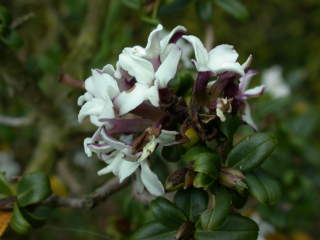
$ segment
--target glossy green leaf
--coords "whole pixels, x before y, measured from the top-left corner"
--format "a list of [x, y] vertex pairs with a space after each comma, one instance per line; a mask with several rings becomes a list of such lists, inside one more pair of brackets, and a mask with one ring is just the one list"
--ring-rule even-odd
[[217, 178], [218, 174], [218, 170], [219, 164], [220, 163], [218, 155], [211, 153], [199, 153], [195, 158], [195, 160], [193, 166], [193, 170], [196, 172], [207, 174], [209, 176], [213, 178]]
[[213, 230], [217, 228], [223, 223], [227, 216], [229, 212], [231, 205], [232, 201], [232, 197], [230, 193], [225, 189], [224, 188], [220, 188], [215, 191], [215, 203], [213, 208], [207, 210], [202, 214], [200, 219], [201, 225], [204, 230]]
[[182, 209], [190, 221], [194, 220], [197, 217], [207, 208], [208, 204], [208, 193], [205, 191], [200, 189], [190, 188], [189, 189], [183, 190], [178, 191], [175, 195], [174, 200], [175, 204], [181, 209]]
[[184, 148], [180, 145], [178, 145], [174, 147], [169, 146], [162, 149], [162, 157], [166, 160], [170, 162], [175, 162], [179, 161], [181, 156], [184, 152]]
[[0, 196], [4, 196], [4, 197], [8, 196], [12, 196], [13, 194], [13, 192], [9, 185], [9, 184], [6, 179], [4, 174], [2, 173], [0, 173]]
[[199, 154], [204, 153], [208, 153], [213, 152], [205, 146], [201, 145], [196, 145], [191, 148], [182, 156], [182, 160], [186, 161], [187, 162], [195, 161], [197, 158]]
[[220, 126], [219, 127], [223, 134], [231, 141], [233, 140], [233, 137], [234, 135], [241, 123], [241, 121], [239, 117], [234, 115], [227, 115], [226, 120], [225, 122], [220, 122]]
[[23, 177], [19, 183], [18, 186], [17, 194], [19, 206], [25, 206], [37, 203], [44, 200], [45, 199], [50, 196], [51, 192], [51, 188], [49, 179], [46, 174], [38, 172], [39, 173], [35, 173], [29, 174]]
[[151, 207], [151, 211], [156, 219], [158, 221], [162, 224], [170, 228], [175, 228], [177, 229], [183, 222], [187, 220], [186, 216], [184, 214], [180, 208], [176, 207], [173, 203], [166, 199], [161, 197], [159, 197], [151, 202], [150, 209]]
[[244, 6], [240, 0], [214, 0], [214, 3], [230, 14], [239, 19], [245, 19], [248, 15], [248, 11], [246, 7]]
[[171, 229], [163, 225], [158, 222], [151, 222], [140, 229], [129, 239], [132, 240], [170, 240], [175, 239], [176, 229]]
[[197, 174], [194, 179], [193, 182], [193, 186], [197, 188], [206, 188], [210, 186], [214, 181], [215, 179], [204, 173], [197, 173]]
[[24, 234], [28, 233], [31, 229], [31, 225], [29, 223], [25, 218], [21, 212], [17, 204], [16, 203], [13, 209], [13, 215], [10, 224], [11, 228], [16, 232], [20, 234]]
[[220, 228], [213, 231], [198, 231], [195, 235], [195, 240], [213, 240], [217, 239], [218, 240], [256, 240], [258, 236], [258, 230], [259, 230], [257, 225], [254, 221], [249, 218], [238, 215], [229, 215], [225, 221]]
[[264, 172], [260, 170], [261, 171], [256, 171], [253, 173], [246, 174], [246, 180], [249, 190], [250, 193], [259, 201], [263, 203], [269, 204], [273, 204], [280, 198], [281, 194], [281, 190], [279, 185], [277, 181], [270, 176]]
[[258, 134], [254, 134], [243, 140], [232, 149], [229, 154], [226, 161], [227, 166], [231, 167], [236, 168], [242, 171], [249, 171], [258, 166], [272, 153], [275, 148], [275, 139], [269, 135], [261, 133], [256, 133]]

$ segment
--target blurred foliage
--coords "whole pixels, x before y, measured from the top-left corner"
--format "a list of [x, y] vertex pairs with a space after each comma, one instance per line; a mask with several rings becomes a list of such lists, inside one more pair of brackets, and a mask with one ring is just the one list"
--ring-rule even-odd
[[[47, 1], [25, 0], [2, 0], [0, 6], [0, 115], [23, 116], [36, 112], [36, 119], [32, 125], [14, 128], [0, 124], [0, 144], [14, 152], [15, 160], [26, 170], [39, 167], [39, 159], [45, 159], [45, 170], [52, 176], [65, 174], [61, 168], [65, 168], [72, 172], [73, 178], [83, 186], [80, 191], [73, 180], [62, 178], [70, 188], [70, 194], [86, 193], [106, 179], [96, 177], [95, 173], [98, 168], [93, 161], [87, 162], [82, 152], [82, 140], [90, 130], [90, 125], [78, 126], [76, 118], [77, 114], [76, 98], [81, 94], [82, 90], [59, 83], [60, 73], [68, 73], [76, 80], [84, 80], [88, 75], [91, 68], [101, 67], [107, 63], [115, 63], [117, 56], [123, 47], [135, 44], [143, 45], [147, 34], [154, 25], [160, 22], [169, 28], [179, 24], [186, 26], [190, 33], [197, 35], [204, 39], [207, 35], [208, 25], [213, 27], [214, 44], [227, 43], [234, 44], [243, 60], [252, 52], [254, 56], [253, 68], [261, 71], [275, 64], [283, 66], [285, 79], [292, 91], [288, 98], [273, 99], [267, 94], [256, 103], [253, 113], [263, 129], [274, 130], [279, 144], [271, 159], [263, 165], [263, 169], [281, 182], [283, 192], [281, 201], [272, 208], [258, 202], [258, 211], [263, 218], [274, 225], [281, 234], [288, 235], [298, 231], [311, 233], [317, 238], [320, 234], [319, 202], [320, 198], [320, 142], [319, 137], [320, 113], [319, 109], [320, 97], [319, 67], [320, 51], [320, 1], [316, 0], [293, 1], [289, 0], [271, 0], [263, 2], [256, 0], [229, 1], [211, 0], [169, 0], [165, 1], [149, 0], [67, 0]], [[3, 239], [109, 239], [109, 235], [121, 239], [128, 239], [129, 234], [150, 218], [150, 213], [142, 203], [128, 198], [126, 192], [120, 192], [112, 201], [108, 201], [92, 211], [67, 210], [63, 209], [49, 213], [52, 219], [45, 227], [35, 231], [28, 237], [18, 237], [9, 230]], [[45, 149], [34, 153], [35, 146]], [[64, 167], [58, 162], [64, 162]]]

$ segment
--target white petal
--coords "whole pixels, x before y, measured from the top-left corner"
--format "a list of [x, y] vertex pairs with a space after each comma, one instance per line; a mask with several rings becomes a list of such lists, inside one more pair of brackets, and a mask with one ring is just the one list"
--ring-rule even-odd
[[132, 54], [121, 53], [119, 56], [119, 64], [123, 70], [127, 71], [132, 77], [135, 77], [136, 81], [142, 84], [144, 84], [149, 86], [152, 84], [154, 76], [154, 71], [153, 66], [151, 62], [143, 58], [136, 56]]
[[83, 105], [86, 101], [90, 101], [93, 97], [90, 93], [86, 92], [86, 93], [82, 95], [78, 98], [77, 103], [79, 106]]
[[136, 169], [141, 165], [137, 162], [128, 161], [124, 160], [121, 164], [119, 174], [120, 182], [121, 182], [126, 178], [132, 174], [132, 173], [136, 171]]
[[175, 131], [162, 130], [160, 135], [158, 136], [158, 140], [159, 144], [163, 146], [167, 146], [171, 145], [175, 143], [176, 137], [179, 133]]
[[101, 99], [99, 99], [95, 98], [90, 101], [86, 102], [81, 108], [78, 115], [78, 121], [81, 122], [86, 116], [91, 115], [96, 115], [101, 113], [104, 107], [105, 102]]
[[252, 54], [250, 54], [246, 61], [242, 64], [242, 68], [245, 70], [247, 70], [250, 66], [252, 62], [253, 58]]
[[101, 136], [103, 140], [104, 141], [112, 147], [118, 150], [121, 150], [125, 148], [130, 148], [130, 146], [125, 144], [125, 143], [122, 142], [115, 139], [110, 136], [103, 130], [101, 132]]
[[90, 157], [92, 156], [92, 152], [90, 148], [89, 149], [88, 144], [91, 144], [92, 143], [92, 139], [90, 138], [85, 138], [83, 143], [84, 147], [84, 150], [87, 156]]
[[158, 143], [156, 139], [154, 138], [144, 146], [143, 150], [141, 155], [137, 161], [141, 162], [143, 161], [151, 155], [149, 154], [152, 154], [156, 148]]
[[145, 49], [148, 59], [153, 58], [159, 55], [160, 53], [160, 48], [161, 32], [163, 31], [163, 27], [160, 23], [149, 35], [147, 44]]
[[119, 110], [119, 114], [121, 115], [125, 114], [139, 106], [143, 101], [148, 100], [155, 106], [159, 106], [159, 99], [158, 92], [155, 86], [149, 88], [144, 85], [137, 83], [136, 83], [134, 87], [130, 90], [121, 92], [119, 96], [115, 99], [115, 103], [117, 106]]
[[162, 184], [155, 173], [153, 173], [149, 167], [147, 162], [146, 161], [142, 161], [144, 162], [141, 162], [141, 180], [144, 185], [146, 188], [152, 195], [159, 196], [164, 194], [164, 189]]
[[252, 77], [258, 74], [258, 72], [253, 70], [250, 70], [246, 72], [244, 76], [242, 76], [239, 80], [239, 88], [241, 92], [242, 93], [246, 92], [245, 91], [248, 87], [251, 81]]
[[209, 64], [208, 62], [209, 67], [214, 73], [218, 74], [227, 71], [229, 71], [237, 73], [241, 75], [244, 75], [244, 71], [241, 65], [237, 62], [236, 61], [238, 57], [238, 54], [234, 49], [232, 45], [222, 44], [212, 49], [209, 53]]
[[264, 91], [265, 87], [266, 86], [260, 85], [262, 86], [258, 86], [254, 88], [248, 89], [250, 90], [245, 91], [245, 93], [244, 93], [246, 97], [256, 97], [262, 95]]
[[258, 129], [252, 118], [251, 114], [251, 110], [249, 105], [246, 101], [245, 104], [245, 106], [243, 115], [242, 116], [242, 120], [250, 126], [257, 131]]
[[174, 34], [178, 32], [185, 32], [188, 30], [184, 27], [179, 25], [180, 26], [177, 26], [168, 34], [160, 41], [161, 50], [164, 51], [165, 47], [166, 48]]
[[200, 71], [207, 71], [209, 70], [208, 65], [209, 58], [207, 50], [205, 48], [202, 43], [200, 39], [194, 36], [190, 35], [186, 36], [183, 36], [183, 38], [192, 44], [194, 51], [196, 59], [196, 62], [195, 62], [197, 70]]
[[123, 155], [120, 151], [111, 161], [111, 163], [106, 167], [98, 171], [98, 175], [102, 175], [107, 174], [112, 172], [113, 174], [117, 176], [119, 175], [120, 167], [123, 161], [126, 161], [124, 160], [123, 159]]
[[102, 70], [104, 72], [112, 76], [115, 74], [115, 70], [113, 66], [114, 65], [108, 64], [104, 66]]
[[164, 61], [163, 61], [155, 74], [155, 77], [159, 88], [166, 88], [168, 83], [175, 75], [177, 71], [178, 66], [181, 55], [181, 51], [177, 45], [172, 45], [174, 46], [171, 50], [169, 54]]

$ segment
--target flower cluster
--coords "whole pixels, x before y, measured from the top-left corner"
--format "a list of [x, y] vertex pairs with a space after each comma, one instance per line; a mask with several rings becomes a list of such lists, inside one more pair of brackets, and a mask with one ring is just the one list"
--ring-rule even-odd
[[[78, 98], [78, 103], [81, 107], [78, 117], [80, 122], [88, 116], [92, 124], [96, 125], [97, 129], [93, 136], [84, 140], [85, 153], [90, 157], [94, 153], [108, 165], [97, 173], [101, 175], [113, 172], [122, 181], [134, 173], [140, 186], [144, 186], [151, 194], [158, 196], [164, 194], [164, 188], [157, 176], [150, 168], [150, 156], [156, 152], [162, 157], [161, 150], [165, 147], [184, 143], [188, 140], [184, 130], [193, 127], [204, 142], [214, 137], [214, 129], [217, 122], [226, 121], [226, 116], [230, 114], [241, 116], [243, 122], [257, 129], [251, 117], [250, 109], [246, 99], [261, 95], [264, 90], [263, 86], [247, 89], [251, 79], [257, 72], [248, 69], [252, 60], [252, 55], [241, 65], [237, 60], [238, 54], [231, 45], [224, 44], [217, 46], [208, 52], [197, 37], [188, 34], [184, 27], [178, 26], [168, 33], [163, 29], [162, 25], [159, 25], [150, 33], [146, 47], [137, 46], [124, 48], [119, 57], [115, 68], [111, 65], [107, 65], [102, 69], [92, 69], [92, 74], [85, 82], [86, 93]], [[192, 89], [191, 100], [187, 102], [184, 97], [176, 94], [170, 87], [169, 82], [176, 79], [184, 64], [191, 62], [189, 56], [191, 46], [194, 52], [195, 58], [192, 62], [197, 73]]]

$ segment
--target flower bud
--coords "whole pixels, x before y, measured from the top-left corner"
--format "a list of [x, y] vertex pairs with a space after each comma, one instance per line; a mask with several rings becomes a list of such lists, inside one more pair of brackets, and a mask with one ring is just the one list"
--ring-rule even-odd
[[219, 177], [219, 180], [221, 184], [227, 187], [235, 190], [241, 194], [246, 188], [247, 190], [247, 185], [244, 181], [245, 177], [242, 173], [242, 172], [236, 169], [223, 167], [225, 168], [223, 168], [221, 169]]
[[184, 134], [188, 139], [190, 141], [182, 145], [187, 148], [188, 148], [194, 145], [199, 141], [199, 137], [196, 131], [192, 128], [188, 128], [185, 132]]
[[170, 175], [168, 177], [166, 181], [165, 186], [166, 191], [175, 191], [182, 188], [187, 188], [191, 186], [192, 186], [193, 181], [194, 177], [194, 173], [193, 170], [186, 168], [181, 168], [183, 169], [179, 169]]

